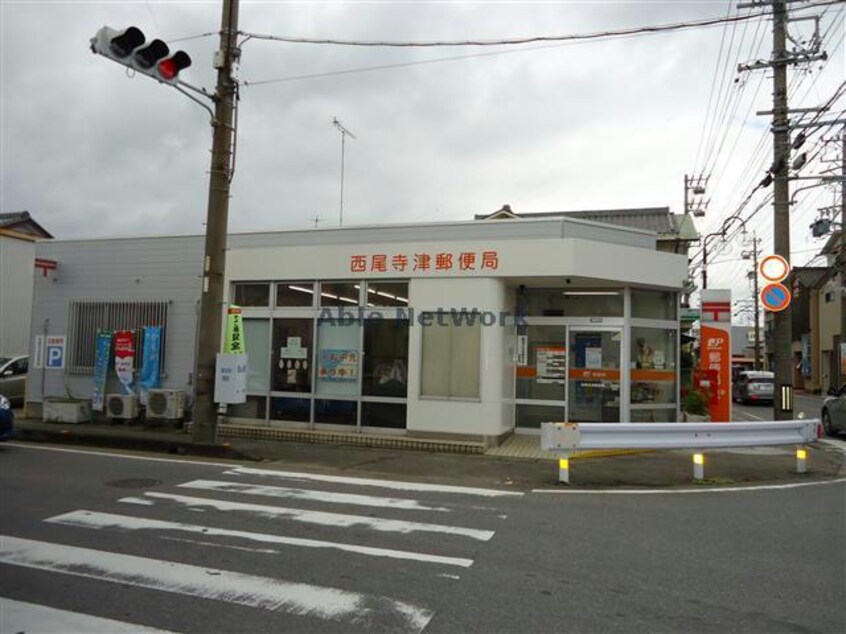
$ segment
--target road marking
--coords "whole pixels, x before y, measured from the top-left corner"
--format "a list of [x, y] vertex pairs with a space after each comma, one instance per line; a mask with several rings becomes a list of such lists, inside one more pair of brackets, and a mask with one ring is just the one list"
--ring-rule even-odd
[[267, 518], [277, 518], [282, 517], [301, 522], [344, 528], [363, 526], [379, 531], [406, 534], [419, 531], [458, 535], [481, 541], [488, 541], [494, 536], [494, 531], [474, 529], [454, 526], [377, 518], [373, 517], [255, 504], [154, 492], [146, 492], [144, 496], [169, 500], [190, 508], [210, 508], [225, 512], [230, 511], [247, 513]]
[[0, 563], [60, 573], [269, 610], [341, 622], [360, 630], [375, 630], [420, 632], [433, 617], [432, 611], [382, 596], [369, 595], [333, 588], [293, 582], [224, 570], [31, 540], [8, 536], [0, 536]]
[[613, 494], [628, 495], [664, 494], [713, 493], [741, 492], [791, 489], [795, 488], [842, 483], [846, 482], [846, 478], [838, 478], [838, 479], [776, 485], [763, 485], [740, 487], [713, 487], [690, 489], [597, 489], [593, 490], [585, 489], [533, 489], [532, 493], [581, 494]]
[[122, 502], [127, 503], [144, 506], [153, 506], [155, 503], [151, 500], [140, 498], [130, 497], [126, 497], [121, 500]]
[[51, 523], [93, 529], [116, 529], [134, 531], [177, 531], [206, 536], [229, 537], [267, 544], [277, 544], [316, 548], [333, 549], [363, 555], [401, 559], [463, 567], [468, 568], [474, 563], [471, 559], [450, 557], [413, 552], [307, 539], [280, 536], [268, 534], [216, 528], [197, 525], [82, 510], [78, 510], [50, 518], [44, 521]]
[[738, 413], [742, 415], [750, 417], [755, 420], [762, 421], [766, 420], [765, 419], [744, 411], [740, 411], [736, 413]]
[[33, 445], [16, 442], [10, 442], [6, 445], [20, 448], [67, 453], [71, 453], [137, 460], [174, 463], [186, 465], [194, 465], [213, 466], [227, 468], [232, 468], [233, 462], [217, 462], [194, 460], [189, 456], [180, 459], [142, 456], [81, 449], [73, 449], [39, 445]]
[[84, 632], [88, 634], [134, 633], [139, 634], [167, 634], [167, 631], [95, 616], [19, 601], [0, 597], [0, 632], [37, 632], [41, 634], [64, 634], [68, 632]]
[[186, 488], [262, 496], [340, 504], [356, 505], [383, 508], [409, 510], [434, 511], [449, 511], [450, 509], [443, 507], [426, 506], [415, 500], [354, 494], [348, 494], [302, 489], [283, 487], [245, 484], [201, 479], [177, 485], [181, 488]]
[[437, 485], [433, 484], [349, 477], [273, 470], [244, 467], [238, 467], [228, 470], [225, 475], [254, 475], [276, 477], [288, 479], [316, 481], [377, 487], [408, 491], [423, 492], [455, 493], [488, 497], [507, 496], [522, 496], [525, 492], [447, 485]]

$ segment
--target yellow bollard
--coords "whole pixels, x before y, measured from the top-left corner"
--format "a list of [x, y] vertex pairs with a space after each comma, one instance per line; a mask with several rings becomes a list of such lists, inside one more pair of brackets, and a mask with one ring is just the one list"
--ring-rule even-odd
[[704, 480], [704, 454], [700, 453], [693, 453], [693, 474], [694, 480]]
[[796, 473], [807, 473], [807, 450], [803, 447], [797, 447], [796, 452]]
[[569, 457], [565, 457], [560, 459], [558, 464], [559, 468], [558, 473], [558, 477], [559, 483], [570, 484], [569, 473]]

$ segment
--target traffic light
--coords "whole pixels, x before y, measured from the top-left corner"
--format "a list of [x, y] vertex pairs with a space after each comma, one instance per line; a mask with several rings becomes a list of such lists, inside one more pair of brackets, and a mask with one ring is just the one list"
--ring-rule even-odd
[[90, 41], [92, 51], [164, 83], [174, 85], [178, 83], [179, 72], [191, 65], [191, 57], [181, 50], [171, 55], [169, 48], [165, 42], [159, 39], [155, 39], [148, 43], [142, 31], [134, 25], [120, 32], [104, 25]]

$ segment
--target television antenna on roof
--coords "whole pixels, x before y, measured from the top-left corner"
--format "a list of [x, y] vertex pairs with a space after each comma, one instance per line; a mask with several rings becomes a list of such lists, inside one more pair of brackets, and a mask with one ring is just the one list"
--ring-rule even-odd
[[345, 140], [348, 135], [355, 140], [357, 137], [349, 130], [335, 117], [332, 123], [338, 129], [341, 134], [342, 143], [341, 144], [341, 167], [340, 190], [339, 226], [343, 226], [343, 207], [344, 185], [345, 146]]

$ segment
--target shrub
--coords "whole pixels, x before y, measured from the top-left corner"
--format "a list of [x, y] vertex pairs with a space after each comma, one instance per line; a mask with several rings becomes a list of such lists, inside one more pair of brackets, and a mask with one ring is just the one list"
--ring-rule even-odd
[[682, 409], [689, 414], [700, 415], [708, 415], [708, 403], [709, 399], [707, 394], [701, 391], [695, 390], [690, 390], [685, 397], [682, 403]]

